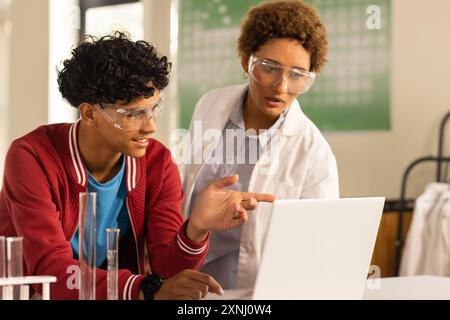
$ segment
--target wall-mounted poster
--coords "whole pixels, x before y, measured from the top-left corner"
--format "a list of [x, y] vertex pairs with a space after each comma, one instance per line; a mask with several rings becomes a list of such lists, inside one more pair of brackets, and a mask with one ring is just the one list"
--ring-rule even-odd
[[[326, 26], [329, 38], [329, 49], [328, 62], [311, 90], [299, 98], [302, 109], [316, 124], [321, 130], [330, 131], [375, 130], [390, 130], [390, 50], [391, 0], [311, 0], [307, 2], [316, 6], [322, 19]], [[232, 84], [245, 83], [244, 75], [236, 49], [236, 42], [238, 37], [240, 24], [248, 8], [261, 2], [257, 0], [180, 0], [179, 56], [178, 65], [181, 116], [180, 127], [188, 128], [191, 116], [197, 100], [210, 89]]]

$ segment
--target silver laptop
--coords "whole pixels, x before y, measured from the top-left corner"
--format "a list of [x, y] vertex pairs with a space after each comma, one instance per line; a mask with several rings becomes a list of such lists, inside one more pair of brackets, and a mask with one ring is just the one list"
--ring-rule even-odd
[[223, 299], [357, 299], [362, 299], [385, 199], [381, 197], [375, 198], [344, 198], [332, 200], [319, 199], [303, 200], [279, 200], [274, 202], [261, 262], [254, 290], [244, 289], [226, 291], [225, 296], [216, 298]]

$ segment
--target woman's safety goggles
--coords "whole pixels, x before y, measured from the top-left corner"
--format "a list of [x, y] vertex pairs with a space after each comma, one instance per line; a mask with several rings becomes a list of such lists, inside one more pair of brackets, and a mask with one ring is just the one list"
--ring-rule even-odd
[[266, 59], [262, 59], [255, 57], [252, 55], [249, 60], [249, 68], [248, 72], [252, 78], [254, 80], [262, 86], [271, 87], [276, 86], [284, 80], [285, 90], [289, 93], [297, 95], [307, 92], [312, 86], [316, 77], [316, 72], [310, 72], [299, 69], [298, 68], [286, 67]]

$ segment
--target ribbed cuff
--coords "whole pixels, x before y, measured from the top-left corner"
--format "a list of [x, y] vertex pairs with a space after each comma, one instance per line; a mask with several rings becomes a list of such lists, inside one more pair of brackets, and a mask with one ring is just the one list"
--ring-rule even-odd
[[183, 252], [194, 256], [203, 254], [207, 248], [210, 236], [209, 232], [204, 240], [200, 242], [195, 242], [188, 238], [187, 235], [186, 230], [189, 220], [189, 219], [184, 222], [184, 223], [180, 229], [179, 233], [177, 235], [177, 244], [178, 246]]
[[139, 296], [140, 284], [144, 278], [144, 276], [142, 275], [131, 275], [127, 280], [127, 281], [123, 290], [121, 299], [124, 300], [138, 300]]

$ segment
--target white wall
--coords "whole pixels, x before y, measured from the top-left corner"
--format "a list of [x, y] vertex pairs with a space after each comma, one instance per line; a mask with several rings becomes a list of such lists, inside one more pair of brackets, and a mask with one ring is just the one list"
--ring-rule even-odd
[[73, 6], [76, 0], [41, 0], [37, 1], [21, 0], [12, 0], [8, 16], [9, 20], [6, 24], [1, 24], [0, 43], [8, 44], [0, 48], [0, 61], [8, 67], [1, 68], [0, 103], [1, 120], [0, 127], [0, 176], [3, 176], [5, 152], [12, 141], [43, 124], [56, 122], [73, 121], [76, 116], [76, 111], [63, 101], [58, 91], [56, 80], [56, 67], [59, 62], [70, 55], [71, 48], [76, 39], [77, 31], [77, 26], [73, 24]]
[[77, 0], [50, 0], [49, 48], [49, 60], [48, 79], [49, 83], [48, 110], [48, 123], [72, 122], [76, 120], [77, 114], [77, 109], [73, 107], [63, 99], [59, 91], [57, 80], [57, 69], [62, 70], [62, 61], [71, 57], [71, 51], [78, 41], [80, 25], [80, 11]]
[[11, 10], [12, 31], [11, 36], [10, 67], [10, 114], [9, 118], [10, 128], [8, 137], [10, 141], [26, 133], [39, 125], [47, 123], [48, 117], [48, 75], [49, 55], [48, 51], [49, 45], [49, 0], [30, 1], [26, 0], [13, 0]]
[[8, 136], [9, 132], [9, 110], [8, 106], [9, 90], [9, 49], [11, 28], [10, 13], [10, 2], [6, 0], [0, 0], [0, 78], [0, 151], [0, 186], [2, 185], [3, 169], [3, 161], [9, 142]]
[[144, 4], [144, 39], [154, 45], [160, 54], [167, 56], [169, 61], [173, 62], [173, 71], [172, 71], [169, 85], [164, 91], [167, 97], [165, 110], [163, 116], [158, 120], [157, 127], [157, 131], [154, 137], [169, 147], [170, 133], [177, 128], [178, 122], [178, 112], [177, 81], [177, 58], [178, 18], [178, 0], [141, 0]]
[[[9, 9], [8, 18], [9, 22], [6, 23], [6, 32], [0, 32], [1, 36], [0, 42], [5, 41], [6, 45], [0, 49], [0, 60], [8, 66], [1, 69], [0, 98], [0, 111], [2, 115], [0, 131], [0, 175], [3, 176], [5, 154], [12, 140], [21, 136], [39, 125], [47, 122], [48, 116], [48, 29], [49, 13], [48, 0], [31, 1], [27, 0], [13, 0]], [[1, 188], [3, 178], [0, 182]]]
[[[383, 132], [359, 133], [325, 134], [337, 157], [340, 176], [342, 196], [384, 195], [390, 198], [399, 198], [401, 177], [408, 164], [418, 157], [437, 153], [438, 126], [441, 119], [450, 109], [450, 0], [433, 0], [425, 2], [421, 0], [392, 0], [392, 13], [391, 103], [392, 130]], [[422, 192], [425, 184], [435, 179], [435, 166], [423, 165], [413, 172], [410, 179], [408, 196], [416, 196]], [[446, 154], [450, 154], [450, 130], [447, 130]]]

